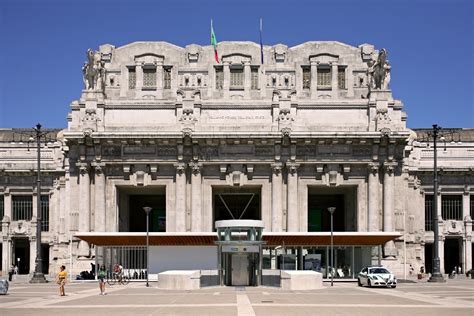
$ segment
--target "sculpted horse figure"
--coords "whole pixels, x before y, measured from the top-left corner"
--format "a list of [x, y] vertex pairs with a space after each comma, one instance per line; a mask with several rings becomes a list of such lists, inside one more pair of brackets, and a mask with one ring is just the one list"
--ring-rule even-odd
[[377, 60], [373, 66], [373, 72], [374, 88], [377, 89], [382, 89], [385, 79], [387, 72], [387, 68], [388, 64], [386, 59], [387, 55], [387, 53], [385, 49], [381, 49]]
[[87, 90], [91, 90], [103, 88], [98, 86], [99, 80], [102, 76], [103, 72], [103, 65], [101, 64], [100, 55], [98, 52], [94, 52], [90, 47], [87, 51], [87, 62], [85, 62], [82, 69], [85, 88]]

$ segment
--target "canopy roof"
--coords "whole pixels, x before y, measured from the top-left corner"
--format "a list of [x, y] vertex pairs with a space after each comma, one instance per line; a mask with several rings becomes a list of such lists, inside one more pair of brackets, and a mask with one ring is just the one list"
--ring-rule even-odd
[[[149, 233], [149, 244], [153, 246], [213, 246], [218, 239], [216, 232], [166, 232], [162, 233]], [[330, 232], [264, 232], [262, 238], [266, 245], [273, 246], [283, 245], [288, 246], [317, 246], [330, 245]], [[80, 239], [99, 246], [141, 246], [146, 245], [146, 232], [78, 232], [74, 236]], [[391, 240], [398, 238], [402, 235], [397, 232], [334, 232], [334, 245], [340, 246], [347, 245], [357, 246], [358, 245], [372, 246], [381, 245]]]

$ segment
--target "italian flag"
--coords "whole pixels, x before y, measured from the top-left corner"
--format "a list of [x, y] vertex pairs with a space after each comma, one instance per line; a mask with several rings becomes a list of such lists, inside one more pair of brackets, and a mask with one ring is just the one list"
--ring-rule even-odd
[[211, 45], [213, 45], [214, 49], [215, 59], [217, 63], [219, 63], [219, 59], [217, 49], [217, 41], [213, 28], [213, 24], [211, 19]]

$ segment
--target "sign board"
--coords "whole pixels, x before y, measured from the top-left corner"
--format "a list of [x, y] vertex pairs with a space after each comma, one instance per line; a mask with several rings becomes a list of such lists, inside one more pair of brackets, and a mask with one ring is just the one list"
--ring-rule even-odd
[[225, 245], [227, 246], [222, 246], [222, 252], [229, 253], [258, 253], [259, 251], [259, 246], [252, 245], [248, 246], [233, 246]]

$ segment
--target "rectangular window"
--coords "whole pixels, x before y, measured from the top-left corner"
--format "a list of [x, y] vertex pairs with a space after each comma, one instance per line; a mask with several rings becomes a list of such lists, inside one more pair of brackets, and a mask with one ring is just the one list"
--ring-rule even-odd
[[331, 68], [327, 67], [318, 67], [317, 74], [317, 88], [320, 89], [331, 89], [331, 76], [332, 76], [331, 72]]
[[0, 197], [0, 222], [3, 219], [4, 215], [4, 197], [2, 194]]
[[136, 71], [135, 67], [131, 67], [133, 68], [128, 68], [129, 74], [128, 72], [129, 77], [128, 80], [129, 88], [130, 90], [134, 90], [136, 87]]
[[49, 196], [41, 196], [41, 231], [49, 231]]
[[433, 218], [432, 214], [433, 210], [433, 195], [425, 195], [425, 231], [433, 231]]
[[346, 89], [346, 68], [344, 67], [339, 67], [338, 70], [338, 88], [341, 89]]
[[166, 89], [171, 89], [171, 67], [166, 67], [163, 69], [164, 73], [164, 77], [163, 75], [164, 81], [163, 88]]
[[258, 88], [258, 82], [259, 76], [258, 67], [252, 67], [251, 70], [251, 89], [253, 90], [257, 90]]
[[16, 221], [21, 220], [27, 220], [27, 221], [31, 220], [32, 216], [33, 206], [32, 200], [32, 196], [12, 196], [12, 220]]
[[311, 81], [311, 72], [309, 67], [303, 67], [303, 89], [310, 89]]
[[443, 195], [441, 199], [441, 213], [443, 219], [446, 220], [462, 220], [462, 195]]
[[223, 68], [221, 67], [217, 67], [215, 68], [216, 74], [216, 89], [218, 90], [222, 90], [223, 88], [224, 77], [223, 72]]
[[230, 88], [233, 89], [243, 89], [244, 83], [244, 73], [243, 68], [231, 68], [230, 71]]
[[154, 89], [156, 89], [156, 68], [144, 68], [143, 71], [143, 88]]

